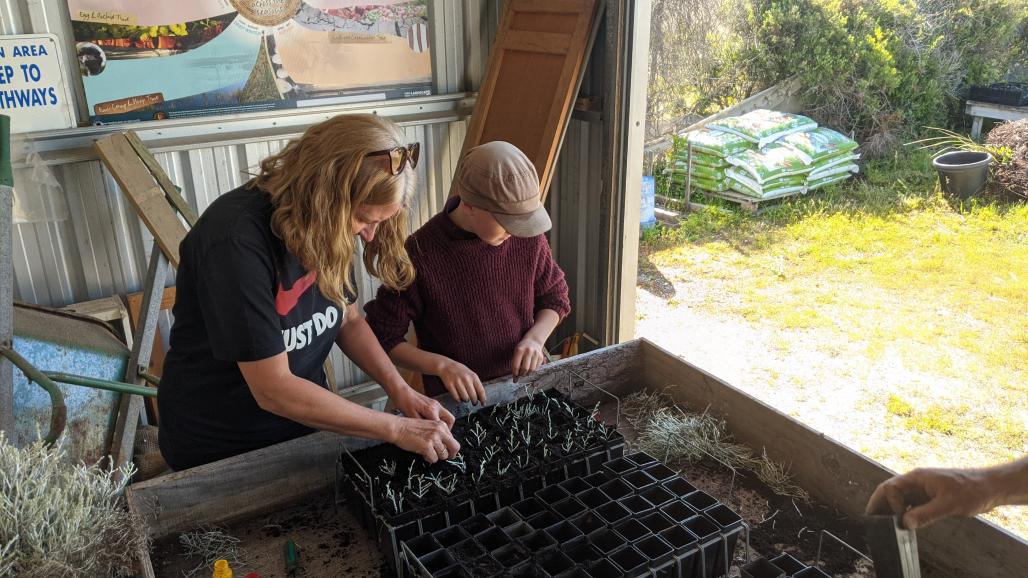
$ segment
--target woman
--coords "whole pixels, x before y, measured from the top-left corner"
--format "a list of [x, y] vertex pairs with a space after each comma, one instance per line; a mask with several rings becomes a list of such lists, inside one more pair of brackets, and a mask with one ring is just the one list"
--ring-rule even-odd
[[[359, 235], [365, 243], [364, 264], [384, 285], [399, 290], [411, 285], [415, 273], [402, 244], [407, 230], [406, 212], [415, 189], [419, 145], [406, 145], [397, 126], [374, 115], [339, 116], [312, 127], [276, 155], [262, 161], [259, 174], [247, 184], [214, 200], [181, 244], [173, 327], [158, 398], [161, 422], [159, 439], [163, 457], [174, 470], [189, 468], [304, 435], [317, 429], [391, 442], [432, 462], [455, 456], [460, 447], [449, 432], [454, 417], [433, 400], [411, 389], [396, 371], [357, 308], [352, 268]], [[327, 391], [323, 365], [333, 344], [379, 383], [405, 417], [390, 415], [357, 405]]]

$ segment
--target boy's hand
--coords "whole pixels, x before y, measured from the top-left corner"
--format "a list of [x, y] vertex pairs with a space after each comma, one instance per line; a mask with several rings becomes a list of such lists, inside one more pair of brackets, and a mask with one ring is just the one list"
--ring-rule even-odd
[[546, 356], [543, 343], [532, 337], [526, 337], [516, 346], [512, 362], [512, 374], [516, 381], [520, 377], [525, 376], [533, 372], [546, 362]]
[[464, 365], [453, 360], [448, 360], [441, 368], [438, 375], [445, 387], [454, 399], [459, 402], [470, 402], [475, 405], [479, 404], [484, 405], [486, 401], [486, 395], [485, 390], [477, 374]]

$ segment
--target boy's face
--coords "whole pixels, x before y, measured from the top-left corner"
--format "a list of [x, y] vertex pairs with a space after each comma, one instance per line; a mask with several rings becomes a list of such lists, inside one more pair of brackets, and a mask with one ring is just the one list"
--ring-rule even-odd
[[468, 222], [471, 226], [471, 232], [478, 236], [481, 240], [492, 246], [498, 246], [502, 244], [511, 236], [496, 220], [490, 212], [476, 208], [462, 201], [458, 210], [465, 211], [468, 218]]

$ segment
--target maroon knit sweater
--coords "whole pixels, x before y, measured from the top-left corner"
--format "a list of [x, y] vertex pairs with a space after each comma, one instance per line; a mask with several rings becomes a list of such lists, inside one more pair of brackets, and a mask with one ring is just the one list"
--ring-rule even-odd
[[[563, 319], [570, 311], [568, 289], [563, 272], [554, 260], [545, 235], [528, 238], [509, 237], [502, 245], [494, 247], [455, 225], [448, 215], [457, 205], [457, 198], [452, 198], [443, 210], [407, 239], [406, 247], [416, 270], [416, 280], [412, 286], [400, 293], [381, 286], [375, 300], [365, 306], [368, 322], [387, 353], [404, 341], [410, 323], [414, 322], [419, 348], [461, 362], [485, 381], [511, 373], [511, 364], [515, 347], [534, 323], [536, 311], [552, 309]], [[426, 394], [437, 395], [446, 391], [439, 377], [424, 375]]]

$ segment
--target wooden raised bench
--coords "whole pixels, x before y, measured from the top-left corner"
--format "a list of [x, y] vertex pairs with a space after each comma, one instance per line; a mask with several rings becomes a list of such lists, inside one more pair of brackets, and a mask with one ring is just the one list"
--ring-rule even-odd
[[[558, 386], [567, 393], [569, 380], [578, 381], [567, 369], [607, 392], [622, 398], [639, 390], [665, 390], [679, 402], [694, 408], [704, 408], [724, 420], [737, 440], [756, 448], [764, 447], [771, 458], [790, 465], [795, 481], [815, 498], [858, 521], [862, 517], [866, 501], [873, 489], [893, 472], [649, 342], [639, 339], [558, 361], [541, 369], [529, 383], [541, 387]], [[370, 445], [367, 440], [320, 433], [196, 468], [167, 475], [130, 486], [126, 492], [130, 509], [142, 516], [151, 535], [156, 539], [205, 525], [224, 524], [277, 510], [306, 497], [330, 490], [334, 481], [336, 460], [342, 448], [356, 449]], [[957, 576], [1021, 577], [1028, 566], [1028, 543], [991, 523], [976, 518], [946, 520], [917, 533], [922, 559]], [[523, 385], [503, 382], [491, 389], [489, 403], [505, 403], [525, 392]], [[609, 397], [587, 385], [573, 385], [574, 399], [586, 405], [607, 401]], [[385, 402], [378, 388], [364, 388], [354, 400], [379, 409]], [[155, 577], [148, 553], [140, 553], [141, 575]], [[439, 399], [452, 410], [457, 410], [449, 399]]]

